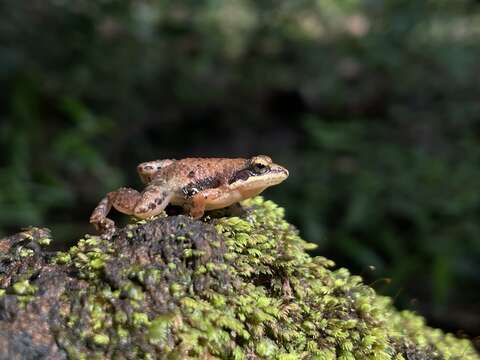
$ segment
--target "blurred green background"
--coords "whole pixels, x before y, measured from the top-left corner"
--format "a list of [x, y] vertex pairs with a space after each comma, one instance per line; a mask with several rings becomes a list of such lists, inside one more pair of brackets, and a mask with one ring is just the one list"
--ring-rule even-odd
[[146, 160], [192, 156], [249, 156], [263, 152], [291, 170], [288, 181], [264, 194], [286, 208], [288, 220], [298, 226], [304, 238], [319, 245], [317, 252], [361, 275], [381, 293], [393, 296], [398, 307], [421, 311], [431, 325], [472, 337], [480, 335], [480, 1], [469, 0], [391, 1], [367, 0], [277, 0], [273, 1], [225, 0], [121, 0], [39, 0], [23, 1], [1, 1], [0, 44], [0, 232], [3, 236], [29, 224], [51, 227], [60, 247], [93, 230], [87, 223], [91, 211], [103, 194], [125, 184], [139, 188], [135, 165]]

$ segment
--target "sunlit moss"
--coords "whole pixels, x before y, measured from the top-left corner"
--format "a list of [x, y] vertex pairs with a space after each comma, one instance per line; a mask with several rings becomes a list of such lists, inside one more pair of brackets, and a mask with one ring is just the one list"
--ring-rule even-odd
[[108, 336], [104, 334], [95, 334], [93, 338], [93, 342], [97, 345], [103, 346], [108, 345], [108, 344], [110, 340]]
[[34, 253], [34, 251], [32, 249], [22, 248], [18, 251], [20, 257], [28, 257], [33, 255]]
[[50, 244], [52, 240], [51, 238], [45, 237], [40, 239], [39, 238], [38, 243], [42, 246], [46, 246], [50, 245]]
[[[390, 299], [379, 296], [370, 288], [363, 284], [360, 277], [350, 275], [347, 269], [333, 269], [333, 262], [322, 257], [312, 258], [304, 251], [315, 247], [301, 239], [295, 229], [283, 220], [283, 210], [273, 203], [258, 197], [243, 203], [254, 210], [244, 218], [235, 217], [223, 218], [214, 222], [217, 231], [223, 235], [228, 249], [225, 259], [232, 261], [228, 270], [243, 281], [237, 283], [228, 296], [208, 293], [206, 302], [184, 297], [181, 303], [184, 316], [189, 319], [190, 326], [182, 329], [182, 338], [188, 338], [189, 348], [194, 354], [204, 339], [196, 332], [191, 333], [192, 328], [202, 331], [203, 336], [212, 336], [217, 341], [207, 341], [205, 345], [210, 353], [226, 358], [243, 358], [244, 351], [257, 353], [261, 358], [292, 359], [306, 358], [329, 359], [402, 359], [403, 344], [412, 346], [427, 359], [433, 353], [440, 358], [454, 359], [455, 349], [462, 351], [462, 359], [477, 359], [476, 355], [468, 342], [426, 327], [420, 317], [407, 312], [400, 313], [393, 309]], [[243, 344], [243, 350], [229, 345], [232, 340]], [[229, 329], [229, 335], [221, 334], [221, 329]], [[208, 331], [212, 327], [217, 328], [216, 332]]]
[[[209, 355], [222, 359], [246, 359], [254, 357], [279, 360], [308, 359], [325, 360], [342, 359], [405, 360], [413, 353], [418, 360], [429, 359], [470, 360], [479, 359], [469, 342], [426, 326], [422, 318], [410, 312], [394, 310], [390, 299], [378, 295], [357, 276], [352, 276], [346, 268], [335, 269], [332, 261], [322, 257], [312, 257], [305, 251], [315, 247], [302, 239], [295, 228], [283, 219], [284, 210], [272, 202], [258, 197], [244, 202], [245, 215], [238, 217], [209, 218], [203, 221], [183, 220], [188, 218], [161, 218], [162, 238], [152, 238], [140, 252], [134, 243], [144, 241], [141, 235], [142, 224], [150, 225], [148, 221], [128, 226], [124, 238], [132, 242], [130, 253], [122, 253], [117, 242], [89, 236], [81, 240], [67, 252], [60, 252], [51, 258], [51, 265], [69, 269], [67, 273], [82, 280], [82, 285], [68, 293], [70, 306], [64, 306], [59, 314], [67, 331], [58, 334], [58, 343], [73, 359], [92, 358], [117, 349], [127, 358], [158, 358], [159, 354], [174, 359], [196, 359]], [[36, 289], [28, 280], [20, 280], [6, 290], [0, 290], [0, 296], [17, 296], [23, 304], [35, 297]], [[195, 234], [192, 229], [201, 229], [206, 234]], [[168, 220], [175, 224], [166, 231]], [[207, 235], [206, 245], [198, 241]]]
[[12, 285], [12, 290], [14, 294], [21, 295], [31, 295], [35, 294], [36, 290], [35, 286], [32, 286], [28, 280], [24, 280], [17, 282]]

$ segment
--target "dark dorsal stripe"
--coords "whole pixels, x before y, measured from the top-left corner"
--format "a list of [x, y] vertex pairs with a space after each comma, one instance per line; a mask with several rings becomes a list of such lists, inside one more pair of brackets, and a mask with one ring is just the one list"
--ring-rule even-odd
[[237, 172], [230, 178], [228, 183], [231, 184], [235, 182], [240, 180], [243, 181], [247, 180], [250, 176], [254, 176], [255, 175], [251, 170], [247, 168], [248, 169], [244, 169]]
[[182, 191], [187, 198], [191, 197], [197, 193], [206, 189], [216, 188], [220, 186], [221, 185], [221, 181], [219, 177], [215, 176], [216, 177], [208, 177], [191, 183], [182, 188]]

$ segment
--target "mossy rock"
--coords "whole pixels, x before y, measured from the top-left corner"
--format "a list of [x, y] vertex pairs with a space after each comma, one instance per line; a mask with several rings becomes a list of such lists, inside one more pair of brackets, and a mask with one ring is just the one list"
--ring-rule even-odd
[[44, 250], [50, 242], [49, 230], [34, 228], [0, 241], [0, 359], [237, 359], [343, 359], [407, 360], [434, 359], [480, 359], [470, 342], [426, 326], [422, 318], [410, 312], [400, 312], [394, 309], [389, 298], [378, 295], [357, 276], [353, 276], [345, 269], [334, 269], [333, 262], [322, 257], [312, 257], [305, 251], [314, 247], [300, 238], [296, 229], [283, 219], [283, 209], [258, 197], [242, 203], [244, 211], [239, 216], [221, 217], [218, 213], [199, 221], [182, 215], [161, 217], [132, 224], [121, 230], [110, 240], [87, 235], [67, 252], [54, 253]]

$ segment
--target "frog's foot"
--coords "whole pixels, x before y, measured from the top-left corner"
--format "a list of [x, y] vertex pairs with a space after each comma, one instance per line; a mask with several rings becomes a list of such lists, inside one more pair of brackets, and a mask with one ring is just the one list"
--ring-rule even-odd
[[90, 219], [90, 223], [92, 223], [98, 232], [101, 234], [102, 238], [106, 238], [108, 239], [112, 237], [115, 232], [115, 225], [114, 221], [110, 219], [105, 217], [101, 218], [97, 216], [94, 213]]
[[190, 216], [194, 219], [201, 219], [204, 214], [206, 205], [204, 196], [200, 194], [193, 196], [191, 205], [189, 211]]
[[111, 239], [114, 234], [116, 230], [116, 229], [114, 221], [108, 218], [105, 218], [99, 222], [95, 224], [94, 224], [97, 230], [100, 234], [102, 239]]
[[106, 217], [112, 206], [108, 196], [101, 200], [90, 216], [90, 222], [97, 230], [99, 232], [103, 234], [108, 233], [112, 235], [115, 229], [115, 225], [114, 222]]

